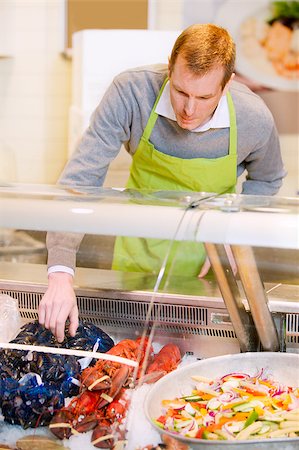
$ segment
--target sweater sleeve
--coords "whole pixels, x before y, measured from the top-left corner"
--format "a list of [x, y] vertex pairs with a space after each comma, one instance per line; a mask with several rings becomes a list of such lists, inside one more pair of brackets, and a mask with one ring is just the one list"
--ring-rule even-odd
[[77, 233], [69, 233], [47, 232], [46, 243], [48, 251], [48, 268], [55, 265], [59, 265], [68, 267], [74, 270], [76, 265], [76, 254], [79, 248], [81, 242], [85, 234]]
[[243, 169], [247, 169], [247, 175], [242, 187], [242, 194], [257, 195], [275, 195], [279, 190], [282, 185], [282, 181], [286, 174], [281, 155], [279, 138], [274, 122], [270, 133], [265, 133], [265, 138], [264, 142], [248, 155], [243, 164]]
[[[84, 186], [99, 187], [103, 185], [110, 162], [116, 157], [122, 144], [129, 140], [130, 133], [128, 108], [125, 107], [121, 94], [115, 82], [114, 81], [108, 89], [101, 102], [94, 112], [91, 118], [90, 125], [83, 135], [74, 153], [66, 165], [59, 179], [59, 184], [70, 186]], [[65, 266], [75, 270], [76, 262], [76, 255], [84, 235], [85, 234], [48, 232], [46, 242], [48, 253], [48, 268], [57, 265]]]
[[58, 182], [64, 185], [101, 187], [103, 185], [109, 165], [115, 159], [119, 152], [122, 144], [128, 143], [130, 136], [130, 126], [131, 118], [130, 108], [125, 104], [126, 98], [123, 92], [120, 92], [117, 80], [114, 80], [103, 97], [102, 100], [91, 116], [90, 125], [84, 133], [73, 154], [67, 163]]

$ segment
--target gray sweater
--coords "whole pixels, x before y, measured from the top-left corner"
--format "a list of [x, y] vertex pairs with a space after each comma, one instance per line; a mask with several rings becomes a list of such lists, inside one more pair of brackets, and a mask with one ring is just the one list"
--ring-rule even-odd
[[[162, 65], [132, 69], [122, 73], [115, 78], [92, 116], [90, 124], [76, 150], [65, 168], [60, 179], [61, 184], [91, 186], [102, 186], [110, 163], [117, 156], [122, 143], [130, 154], [134, 155], [158, 93], [167, 73], [167, 67]], [[272, 195], [278, 192], [285, 174], [281, 157], [278, 135], [272, 115], [261, 98], [240, 83], [232, 82], [230, 90], [236, 111], [238, 139], [238, 176], [247, 170], [247, 178], [243, 185], [242, 193], [247, 194]], [[180, 128], [175, 121], [159, 116], [150, 138], [155, 148], [161, 152], [184, 159], [201, 158], [217, 158], [227, 154], [229, 139], [229, 128], [215, 129], [196, 133]]]
[[[132, 69], [122, 73], [115, 78], [91, 118], [90, 125], [84, 134], [76, 150], [67, 164], [59, 180], [60, 184], [83, 186], [102, 186], [110, 163], [117, 156], [122, 144], [130, 154], [134, 155], [161, 86], [167, 74], [167, 66], [158, 65]], [[246, 169], [247, 175], [241, 192], [245, 194], [272, 195], [278, 192], [285, 174], [281, 157], [278, 135], [272, 115], [260, 97], [252, 92], [245, 86], [236, 82], [232, 82], [230, 89], [236, 112], [238, 140], [238, 162], [237, 173], [239, 177]], [[203, 132], [191, 132], [180, 128], [175, 121], [159, 116], [150, 138], [156, 149], [167, 154], [184, 159], [201, 158], [217, 158], [227, 154], [229, 145], [229, 128], [213, 129]], [[83, 235], [71, 234], [47, 233], [48, 266], [59, 264], [74, 268], [76, 252]]]

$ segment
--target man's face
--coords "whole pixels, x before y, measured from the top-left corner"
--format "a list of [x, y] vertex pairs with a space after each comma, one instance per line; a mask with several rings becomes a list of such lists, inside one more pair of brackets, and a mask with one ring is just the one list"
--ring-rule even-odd
[[214, 69], [205, 75], [201, 76], [192, 73], [187, 67], [184, 58], [179, 54], [172, 71], [169, 76], [170, 82], [170, 97], [172, 106], [178, 123], [181, 128], [188, 130], [192, 130], [206, 123], [212, 116], [222, 96], [226, 94], [229, 82], [222, 90], [222, 83], [224, 72], [223, 68]]

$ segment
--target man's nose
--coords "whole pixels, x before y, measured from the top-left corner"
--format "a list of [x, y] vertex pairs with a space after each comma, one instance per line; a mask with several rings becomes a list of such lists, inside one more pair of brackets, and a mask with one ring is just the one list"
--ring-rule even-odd
[[190, 98], [187, 98], [185, 102], [184, 109], [185, 113], [187, 116], [191, 116], [194, 113], [195, 103], [194, 99]]

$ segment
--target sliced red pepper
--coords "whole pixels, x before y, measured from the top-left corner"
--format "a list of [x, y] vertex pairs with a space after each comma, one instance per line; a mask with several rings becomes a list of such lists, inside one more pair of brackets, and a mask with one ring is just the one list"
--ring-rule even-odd
[[195, 438], [202, 439], [202, 436], [204, 431], [204, 427], [200, 427], [202, 428], [199, 428], [196, 434]]
[[253, 395], [256, 396], [260, 396], [264, 397], [265, 395], [265, 393], [260, 392], [262, 391], [257, 391], [253, 389], [248, 387], [244, 387], [243, 389], [248, 393]]
[[165, 425], [166, 421], [166, 416], [161, 416], [157, 418], [156, 421], [161, 423], [161, 424]]

